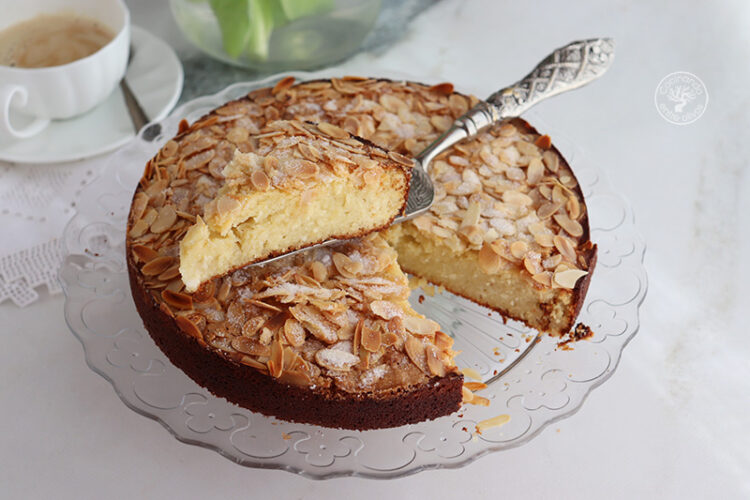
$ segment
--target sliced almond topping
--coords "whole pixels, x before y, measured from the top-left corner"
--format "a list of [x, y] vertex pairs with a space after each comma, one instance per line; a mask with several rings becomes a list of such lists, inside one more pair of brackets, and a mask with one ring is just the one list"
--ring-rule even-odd
[[541, 180], [544, 174], [544, 165], [541, 159], [537, 158], [530, 159], [526, 175], [527, 181], [530, 185], [534, 185], [538, 184]]
[[360, 362], [360, 357], [348, 352], [341, 350], [328, 348], [317, 350], [315, 357], [316, 362], [322, 367], [336, 371], [348, 371], [355, 365]]
[[501, 268], [501, 257], [493, 250], [492, 245], [485, 242], [480, 250], [478, 254], [478, 266], [487, 274], [494, 274]]
[[159, 209], [157, 217], [153, 222], [150, 227], [151, 232], [158, 234], [168, 230], [173, 226], [177, 219], [177, 215], [173, 205], [165, 205]]
[[377, 352], [381, 345], [381, 333], [380, 329], [372, 328], [368, 327], [366, 324], [363, 324], [361, 332], [361, 346], [365, 349], [371, 352]]
[[571, 219], [565, 214], [556, 214], [553, 219], [569, 234], [574, 237], [579, 237], [583, 235], [583, 228], [580, 223]]
[[432, 375], [440, 377], [444, 377], [446, 373], [446, 368], [441, 359], [440, 358], [440, 353], [437, 348], [433, 345], [427, 345], [425, 350], [427, 365], [429, 370]]
[[179, 328], [185, 333], [197, 339], [202, 338], [202, 333], [200, 329], [191, 321], [187, 318], [183, 316], [176, 316], [175, 320]]
[[378, 300], [380, 301], [374, 301], [370, 303], [370, 308], [374, 314], [384, 319], [389, 320], [395, 317], [400, 316], [403, 314], [402, 310], [395, 304], [389, 301]]
[[136, 260], [142, 262], [148, 262], [158, 257], [158, 253], [150, 247], [142, 245], [134, 245], [132, 249], [132, 253]]
[[349, 137], [349, 133], [339, 127], [329, 123], [325, 122], [321, 122], [317, 124], [318, 129], [323, 133], [335, 139], [344, 139]]
[[475, 202], [471, 202], [468, 207], [463, 217], [461, 226], [470, 226], [478, 224], [479, 220], [480, 220], [481, 208], [480, 204]]
[[404, 348], [408, 356], [413, 363], [424, 372], [428, 374], [429, 370], [427, 366], [424, 344], [419, 340], [413, 336], [409, 336], [405, 343]]
[[414, 167], [414, 161], [407, 157], [394, 151], [388, 151], [388, 157], [392, 160], [404, 166], [410, 167]]
[[164, 300], [168, 305], [177, 309], [186, 310], [192, 309], [193, 305], [191, 296], [185, 294], [173, 292], [166, 289], [162, 291], [161, 295]]
[[536, 157], [540, 156], [539, 148], [533, 144], [528, 142], [523, 141], [519, 141], [515, 143], [515, 145], [517, 150], [522, 154], [532, 157]]
[[231, 196], [225, 195], [219, 197], [216, 203], [216, 209], [219, 215], [225, 215], [230, 213], [240, 208], [241, 204], [238, 200]]
[[231, 290], [231, 282], [227, 279], [225, 279], [219, 289], [216, 295], [216, 300], [224, 302], [228, 296]]
[[141, 219], [145, 211], [149, 201], [149, 196], [143, 192], [138, 192], [134, 197], [131, 210], [131, 214], [133, 218], [133, 220], [137, 220]]
[[405, 329], [412, 334], [420, 336], [432, 336], [440, 329], [440, 325], [436, 322], [427, 318], [423, 318], [416, 316], [406, 316], [402, 318]]
[[444, 350], [450, 349], [453, 345], [454, 341], [450, 336], [441, 331], [437, 331], [435, 337], [435, 341], [434, 339], [435, 344], [439, 349]]
[[146, 276], [156, 276], [162, 273], [171, 267], [174, 261], [173, 257], [166, 256], [162, 256], [151, 260], [142, 267], [141, 272]]
[[260, 170], [254, 170], [251, 175], [251, 181], [254, 187], [259, 190], [267, 190], [270, 186], [270, 180], [264, 171]]
[[173, 140], [169, 140], [161, 149], [161, 157], [168, 158], [174, 156], [177, 152], [179, 148], [177, 142]]
[[541, 273], [535, 274], [531, 277], [534, 281], [546, 287], [551, 287], [552, 283], [552, 273], [546, 271]]
[[515, 258], [520, 259], [524, 257], [528, 250], [528, 245], [523, 241], [514, 241], [510, 246], [511, 253]]
[[559, 162], [560, 158], [555, 152], [547, 150], [543, 153], [542, 158], [544, 162], [548, 169], [554, 173], [557, 173], [559, 166]]
[[581, 215], [580, 204], [578, 200], [575, 196], [570, 196], [566, 204], [566, 209], [571, 219], [574, 220], [578, 219]]
[[532, 276], [543, 272], [545, 270], [541, 264], [541, 257], [539, 253], [533, 252], [529, 252], [524, 259], [524, 266], [526, 269]]
[[293, 346], [298, 347], [302, 345], [305, 341], [306, 334], [305, 330], [297, 320], [293, 318], [288, 318], [284, 325], [284, 335], [288, 343]]
[[535, 140], [535, 145], [543, 149], [549, 149], [551, 146], [551, 139], [547, 134], [540, 136]]
[[499, 128], [499, 135], [502, 137], [510, 137], [516, 135], [517, 131], [515, 127], [511, 124], [506, 122], [502, 124]]
[[310, 266], [314, 278], [320, 283], [322, 283], [326, 281], [328, 277], [328, 272], [326, 266], [322, 262], [318, 261], [313, 261]]
[[243, 324], [241, 332], [244, 337], [250, 338], [256, 336], [256, 335], [265, 322], [265, 318], [260, 316], [256, 316], [249, 319]]
[[569, 269], [561, 271], [555, 273], [554, 277], [554, 281], [563, 288], [572, 289], [576, 286], [575, 285], [580, 278], [588, 274], [588, 272], [583, 270], [575, 269]]
[[271, 355], [271, 347], [264, 345], [256, 339], [253, 339], [245, 337], [234, 337], [231, 341], [231, 346], [237, 351], [246, 354], [256, 356], [267, 357]]
[[480, 382], [468, 381], [469, 382], [464, 382], [464, 387], [472, 391], [476, 391], [486, 389], [488, 386], [484, 383]]
[[553, 235], [548, 233], [539, 233], [533, 236], [536, 243], [545, 248], [550, 248], [554, 247], [553, 239]]
[[271, 91], [272, 95], [283, 93], [287, 90], [294, 84], [295, 80], [295, 76], [287, 76], [278, 81], [275, 85]]
[[179, 265], [176, 264], [157, 276], [160, 281], [168, 282], [180, 275], [179, 269]]
[[510, 415], [506, 414], [502, 414], [485, 420], [480, 421], [476, 426], [477, 432], [481, 434], [483, 432], [490, 429], [490, 428], [499, 427], [508, 423], [511, 419]]
[[516, 206], [530, 206], [534, 201], [527, 195], [523, 193], [516, 191], [505, 191], [502, 196], [504, 202]]
[[537, 216], [542, 220], [547, 219], [556, 213], [560, 209], [562, 205], [560, 203], [548, 202], [541, 205], [537, 211]]
[[248, 129], [241, 127], [234, 127], [227, 132], [227, 140], [235, 144], [240, 144], [246, 142], [248, 139], [250, 134]]
[[575, 247], [571, 241], [567, 238], [563, 236], [557, 235], [553, 237], [553, 242], [555, 246], [562, 256], [571, 262], [576, 262], [576, 252]]
[[282, 375], [284, 366], [284, 350], [279, 339], [271, 343], [271, 355], [267, 365], [270, 375], [275, 378], [278, 378]]
[[439, 94], [447, 96], [453, 94], [454, 87], [452, 83], [448, 82], [445, 82], [431, 86], [428, 90]]

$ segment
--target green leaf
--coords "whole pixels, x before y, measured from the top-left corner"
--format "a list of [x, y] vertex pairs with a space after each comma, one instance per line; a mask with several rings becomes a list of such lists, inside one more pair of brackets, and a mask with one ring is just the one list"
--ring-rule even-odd
[[287, 19], [291, 21], [304, 17], [322, 13], [333, 8], [333, 0], [280, 0], [280, 4]]
[[224, 49], [231, 57], [236, 58], [242, 53], [248, 41], [251, 32], [249, 11], [249, 0], [210, 0], [210, 5], [216, 17], [220, 27]]

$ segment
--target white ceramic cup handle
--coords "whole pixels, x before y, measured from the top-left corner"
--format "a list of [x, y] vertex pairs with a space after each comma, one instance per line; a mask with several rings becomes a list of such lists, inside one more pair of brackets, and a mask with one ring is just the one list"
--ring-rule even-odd
[[28, 93], [26, 89], [19, 85], [8, 84], [0, 86], [0, 136], [6, 136], [18, 139], [22, 139], [31, 137], [39, 133], [49, 125], [50, 120], [43, 118], [36, 118], [32, 123], [21, 129], [15, 128], [10, 122], [10, 110], [12, 101], [16, 99], [18, 105], [25, 106], [28, 100]]

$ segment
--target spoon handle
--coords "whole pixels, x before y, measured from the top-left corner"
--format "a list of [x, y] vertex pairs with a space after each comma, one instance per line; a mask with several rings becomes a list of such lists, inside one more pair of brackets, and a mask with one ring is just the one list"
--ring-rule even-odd
[[433, 158], [454, 144], [466, 138], [473, 136], [485, 127], [507, 118], [519, 116], [533, 106], [547, 98], [585, 85], [603, 75], [611, 64], [614, 57], [614, 40], [607, 38], [601, 38], [573, 42], [552, 52], [535, 67], [527, 76], [510, 86], [499, 90], [458, 118], [448, 130], [416, 157], [419, 163], [425, 168]]

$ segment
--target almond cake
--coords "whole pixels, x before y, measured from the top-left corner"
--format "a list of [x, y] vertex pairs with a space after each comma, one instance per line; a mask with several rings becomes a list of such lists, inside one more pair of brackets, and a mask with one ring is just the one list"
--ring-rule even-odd
[[[573, 326], [595, 264], [596, 248], [589, 240], [586, 205], [574, 174], [546, 136], [540, 135], [521, 119], [505, 122], [449, 149], [434, 161], [429, 171], [436, 185], [437, 201], [427, 214], [379, 233], [281, 258], [271, 263], [215, 272], [191, 292], [181, 274], [182, 243], [199, 224], [221, 226], [226, 220], [207, 222], [231, 182], [234, 169], [260, 161], [249, 153], [262, 157], [270, 128], [291, 126], [278, 121], [315, 122], [347, 141], [338, 128], [390, 151], [387, 158], [407, 169], [405, 157], [417, 154], [478, 100], [454, 92], [451, 84], [431, 86], [408, 82], [353, 78], [299, 83], [288, 77], [272, 88], [260, 89], [218, 108], [192, 125], [182, 122], [179, 134], [167, 143], [148, 164], [134, 196], [128, 221], [127, 258], [133, 299], [149, 333], [174, 364], [213, 393], [252, 410], [290, 420], [355, 429], [391, 427], [447, 415], [472, 398], [455, 366], [451, 338], [434, 322], [417, 314], [408, 304], [409, 285], [402, 269], [552, 335], [565, 335]], [[376, 149], [356, 145], [371, 156]], [[228, 216], [230, 228], [240, 217]]]
[[[364, 143], [338, 127], [325, 123], [314, 124], [280, 120], [268, 123], [253, 139], [255, 143], [249, 152], [235, 149], [232, 158], [221, 171], [225, 181], [212, 200], [205, 204], [203, 217], [199, 216], [180, 242], [180, 273], [188, 291], [195, 291], [202, 282], [254, 262], [330, 239], [349, 239], [386, 227], [405, 207], [412, 161], [396, 153], [389, 154], [376, 146]], [[235, 127], [227, 133], [228, 140], [250, 149], [244, 142], [250, 140], [249, 130]]]

